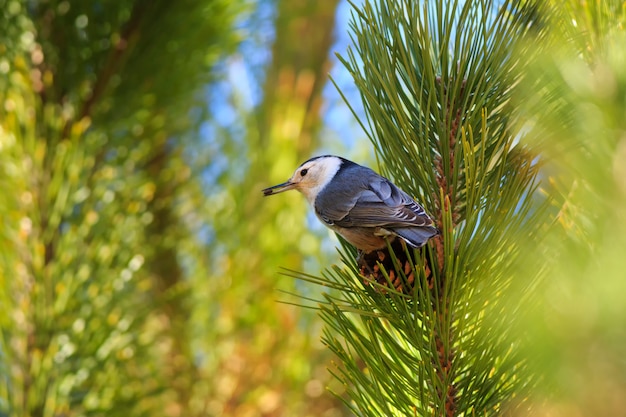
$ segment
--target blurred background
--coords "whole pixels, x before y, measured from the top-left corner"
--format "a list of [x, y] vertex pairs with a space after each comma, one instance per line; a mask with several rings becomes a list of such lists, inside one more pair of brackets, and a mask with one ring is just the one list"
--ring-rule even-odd
[[279, 0], [133, 1], [1, 1], [0, 6], [0, 219], [0, 323], [3, 329], [0, 347], [0, 415], [42, 416], [100, 415], [346, 416], [340, 401], [328, 393], [330, 354], [319, 341], [321, 326], [313, 311], [288, 304], [303, 302], [289, 293], [310, 296], [322, 291], [281, 274], [281, 267], [318, 272], [323, 264], [339, 260], [330, 234], [315, 223], [299, 194], [264, 200], [260, 189], [286, 180], [299, 163], [318, 153], [334, 152], [367, 163], [372, 155], [355, 121], [327, 76], [331, 72], [346, 94], [357, 94], [333, 53], [347, 48], [349, 7], [346, 1]]
[[[351, 6], [344, 0], [199, 0], [38, 1], [0, 0], [0, 416], [347, 416], [343, 386], [331, 377], [334, 356], [320, 343], [322, 324], [314, 310], [295, 305], [317, 297], [323, 289], [280, 273], [286, 269], [316, 273], [339, 260], [335, 237], [320, 225], [297, 192], [263, 200], [260, 189], [286, 180], [299, 163], [316, 154], [335, 153], [376, 168], [373, 152], [355, 116], [363, 117], [358, 91], [335, 53], [343, 54], [348, 46]], [[520, 313], [520, 332], [531, 341], [529, 367], [546, 377], [528, 390], [537, 395], [536, 416], [624, 415], [625, 361], [625, 218], [626, 64], [623, 2], [567, 2], [570, 24], [534, 67], [538, 77], [548, 75], [552, 88], [537, 92], [532, 82], [522, 100], [529, 114], [528, 141], [544, 150], [553, 162], [542, 167], [547, 191], [559, 197], [555, 226], [541, 243], [528, 248], [529, 269], [520, 268], [520, 281], [543, 276], [529, 297], [528, 311]], [[561, 53], [565, 38], [580, 41], [577, 54]], [[351, 102], [351, 111], [344, 102], [338, 90]]]

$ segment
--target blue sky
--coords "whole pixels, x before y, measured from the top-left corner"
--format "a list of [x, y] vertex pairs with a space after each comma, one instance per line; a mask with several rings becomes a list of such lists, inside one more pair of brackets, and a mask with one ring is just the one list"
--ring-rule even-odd
[[[259, 1], [254, 10], [241, 21], [238, 28], [243, 40], [236, 54], [228, 58], [220, 67], [225, 79], [210, 86], [207, 96], [214, 119], [203, 126], [201, 133], [210, 146], [215, 144], [213, 139], [217, 128], [226, 129], [233, 137], [243, 139], [245, 132], [237, 119], [240, 114], [236, 107], [246, 110], [252, 110], [262, 100], [262, 83], [265, 75], [264, 71], [271, 58], [271, 48], [274, 37], [273, 21], [275, 12], [273, 2]], [[363, 132], [334, 85], [329, 80], [323, 90], [323, 98], [322, 119], [324, 124], [321, 131], [322, 147], [316, 153], [340, 153], [345, 157], [357, 159], [368, 157], [369, 144]], [[336, 53], [345, 54], [350, 42], [348, 27], [351, 6], [343, 0], [336, 11], [335, 42], [330, 51], [331, 68], [330, 75], [355, 107], [362, 113], [358, 93], [350, 75], [336, 57]]]

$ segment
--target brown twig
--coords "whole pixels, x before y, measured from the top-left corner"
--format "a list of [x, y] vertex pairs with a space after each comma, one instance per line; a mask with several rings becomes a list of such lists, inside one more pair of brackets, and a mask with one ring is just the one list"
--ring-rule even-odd
[[[452, 329], [448, 329], [448, 334], [443, 334], [442, 330], [448, 328], [450, 311], [449, 307], [450, 303], [449, 297], [445, 296], [446, 281], [443, 236], [437, 236], [434, 240], [434, 244], [438, 263], [439, 281], [437, 287], [437, 297], [433, 302], [433, 318], [437, 323], [434, 341], [437, 354], [434, 365], [437, 369], [436, 374], [440, 383], [439, 387], [445, 387], [444, 391], [438, 388], [437, 393], [444, 406], [443, 415], [450, 417], [455, 415], [457, 407], [457, 389], [452, 380], [452, 364], [455, 356], [455, 352], [451, 343], [454, 337]], [[461, 127], [463, 111], [462, 104], [467, 82], [463, 80], [458, 96], [450, 97], [447, 90], [444, 90], [444, 99], [447, 103], [447, 109], [446, 120], [450, 126], [448, 138], [448, 167], [444, 165], [443, 153], [435, 157], [435, 167], [438, 187], [443, 191], [443, 196], [436, 197], [437, 205], [437, 226], [445, 233], [443, 229], [443, 221], [444, 213], [451, 212], [452, 222], [452, 228], [456, 227], [461, 217], [457, 199], [456, 184], [451, 183], [446, 175], [455, 171], [455, 156], [458, 132]], [[441, 83], [442, 79], [438, 77], [436, 82]]]
[[144, 2], [139, 1], [135, 3], [129, 19], [123, 27], [119, 38], [115, 45], [111, 48], [107, 61], [100, 71], [92, 87], [90, 94], [83, 103], [80, 110], [74, 118], [67, 120], [63, 130], [62, 138], [68, 138], [72, 127], [74, 123], [92, 115], [94, 106], [99, 102], [109, 85], [111, 78], [119, 71], [125, 56], [131, 48], [132, 41], [138, 34], [144, 10], [143, 11]]

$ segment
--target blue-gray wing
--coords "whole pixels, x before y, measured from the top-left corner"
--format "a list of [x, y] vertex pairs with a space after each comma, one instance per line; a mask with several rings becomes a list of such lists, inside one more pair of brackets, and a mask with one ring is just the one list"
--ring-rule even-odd
[[408, 195], [385, 178], [380, 176], [368, 168], [359, 167], [358, 172], [353, 171], [337, 181], [333, 181], [318, 196], [315, 202], [315, 209], [319, 217], [330, 226], [334, 225], [343, 228], [359, 227], [372, 228], [381, 227], [394, 233], [414, 247], [421, 247], [432, 237], [439, 233], [432, 219], [426, 214], [425, 210]]
[[423, 207], [418, 204], [408, 195], [385, 178], [378, 175], [371, 171], [370, 175], [355, 182], [352, 187], [342, 187], [342, 189], [330, 189], [316, 200], [315, 208], [319, 216], [328, 223], [343, 227], [381, 227], [390, 228], [423, 227], [433, 226], [433, 221], [426, 213]]

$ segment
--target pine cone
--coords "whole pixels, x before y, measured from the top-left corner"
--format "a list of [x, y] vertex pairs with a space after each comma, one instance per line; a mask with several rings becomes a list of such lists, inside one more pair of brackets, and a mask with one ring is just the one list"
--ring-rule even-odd
[[[390, 245], [402, 271], [398, 271], [394, 263], [388, 248], [385, 248], [367, 253], [360, 251], [357, 260], [360, 273], [365, 278], [364, 283], [366, 285], [374, 281], [381, 285], [389, 288], [393, 288], [397, 291], [406, 294], [412, 294], [415, 280], [415, 274], [411, 266], [412, 262], [407, 256], [406, 243], [399, 239], [395, 239]], [[425, 266], [426, 276], [430, 287], [432, 284], [431, 269], [427, 262]], [[381, 269], [381, 265], [390, 277], [388, 281]]]

